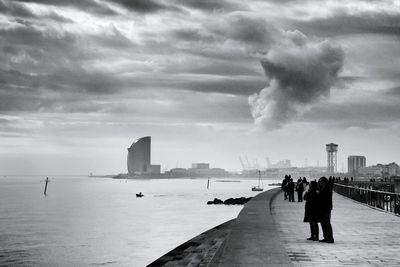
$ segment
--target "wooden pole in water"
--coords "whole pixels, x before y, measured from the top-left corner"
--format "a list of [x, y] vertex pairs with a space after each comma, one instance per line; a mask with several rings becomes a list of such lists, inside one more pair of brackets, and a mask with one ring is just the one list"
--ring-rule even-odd
[[210, 178], [208, 178], [207, 189], [209, 189], [209, 186]]
[[44, 195], [47, 195], [47, 187], [49, 180], [48, 176], [45, 180], [45, 184]]

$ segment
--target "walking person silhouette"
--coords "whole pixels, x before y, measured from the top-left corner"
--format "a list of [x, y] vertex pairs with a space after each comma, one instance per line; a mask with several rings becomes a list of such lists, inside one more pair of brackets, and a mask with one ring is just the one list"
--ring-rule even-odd
[[306, 240], [318, 241], [319, 239], [319, 231], [318, 222], [320, 222], [320, 204], [319, 206], [320, 198], [318, 192], [318, 183], [315, 181], [311, 181], [309, 185], [309, 190], [305, 193], [304, 198], [305, 202], [306, 201], [305, 207], [304, 222], [309, 222], [310, 226], [311, 236]]

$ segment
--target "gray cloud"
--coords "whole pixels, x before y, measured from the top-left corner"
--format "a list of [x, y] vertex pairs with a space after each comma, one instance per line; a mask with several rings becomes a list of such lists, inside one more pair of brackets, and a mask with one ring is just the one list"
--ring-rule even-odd
[[151, 13], [166, 9], [169, 7], [160, 3], [160, 1], [148, 0], [137, 0], [133, 1], [127, 0], [114, 0], [116, 1], [111, 1], [109, 2], [117, 3], [131, 10], [133, 10], [137, 12], [146, 13]]
[[222, 11], [223, 11], [246, 10], [244, 6], [237, 3], [233, 3], [233, 1], [229, 1], [221, 0], [217, 1], [211, 0], [204, 0], [200, 1], [194, 0], [177, 0], [177, 4], [186, 6], [188, 7], [206, 11], [215, 11], [213, 10]]
[[316, 18], [305, 21], [296, 19], [289, 19], [292, 25], [294, 25], [300, 30], [307, 34], [330, 37], [328, 36], [351, 34], [369, 33], [376, 34], [383, 34], [399, 36], [400, 34], [400, 14], [391, 14], [381, 11], [368, 11], [350, 12], [345, 10], [337, 9], [332, 16], [321, 18]]
[[264, 19], [258, 16], [245, 12], [234, 12], [236, 13], [229, 14], [223, 17], [221, 20], [208, 24], [207, 27], [209, 31], [225, 39], [235, 40], [243, 43], [249, 46], [252, 46], [254, 50], [268, 49], [269, 45], [274, 42], [273, 38], [277, 35], [277, 29], [271, 25]]
[[39, 15], [36, 14], [23, 3], [4, 1], [6, 0], [0, 0], [0, 13], [7, 15], [9, 15], [15, 17], [29, 18], [40, 19], [48, 19], [54, 21], [55, 21], [62, 23], [71, 22], [73, 21], [69, 19], [58, 14], [54, 12], [50, 12], [45, 14]]
[[400, 86], [396, 86], [398, 87], [393, 87], [385, 90], [385, 94], [386, 94], [390, 96], [400, 96]]
[[125, 49], [129, 50], [130, 48], [134, 48], [136, 47], [134, 43], [120, 32], [115, 26], [111, 26], [111, 31], [109, 34], [105, 35], [106, 34], [98, 35], [90, 35], [86, 36], [86, 39], [89, 40], [95, 44], [96, 46], [110, 48], [114, 50], [117, 49]]
[[103, 15], [116, 15], [117, 13], [112, 9], [105, 5], [100, 1], [86, 0], [59, 0], [55, 1], [51, 0], [13, 0], [17, 2], [28, 3], [36, 3], [45, 5], [56, 6], [66, 6], [75, 8], [91, 13]]
[[213, 62], [206, 62], [209, 64], [200, 65], [187, 68], [183, 69], [178, 69], [178, 71], [185, 72], [200, 74], [222, 75], [225, 76], [244, 76], [242, 75], [250, 76], [254, 76], [260, 78], [264, 77], [262, 70], [255, 68], [251, 63], [239, 65], [237, 64], [233, 64], [229, 61], [215, 61]]
[[201, 33], [200, 29], [185, 28], [181, 28], [179, 29], [175, 29], [170, 31], [169, 36], [170, 34], [169, 38], [176, 39], [177, 41], [192, 42], [213, 42], [217, 41], [215, 37], [211, 34], [204, 31], [202, 32]]
[[[270, 129], [278, 128], [295, 118], [299, 118], [322, 99], [329, 96], [331, 85], [351, 89], [352, 80], [360, 77], [338, 77], [344, 58], [342, 50], [329, 42], [309, 38], [298, 31], [282, 31], [256, 8], [258, 3], [246, 5], [237, 1], [129, 1], [125, 0], [111, 1], [75, 0], [71, 1], [29, 0], [10, 1], [0, 0], [0, 11], [18, 25], [14, 28], [1, 28], [0, 33], [0, 74], [1, 90], [0, 111], [26, 111], [101, 112], [105, 107], [90, 101], [119, 95], [124, 92], [128, 94], [144, 90], [173, 90], [189, 92], [215, 93], [238, 96], [252, 95], [249, 100], [252, 115], [257, 125]], [[357, 33], [396, 34], [399, 23], [397, 16], [371, 12], [351, 14], [338, 10], [330, 17], [303, 21], [292, 18], [289, 24], [294, 30], [298, 28], [309, 34], [318, 36]], [[84, 27], [62, 27], [63, 21], [61, 6], [75, 8], [89, 13], [115, 15], [115, 4], [135, 13], [139, 21], [142, 16], [152, 17], [158, 26], [160, 21], [166, 22], [157, 29], [136, 22], [131, 25], [124, 19], [131, 20], [132, 13], [127, 12], [113, 18], [107, 17], [103, 26], [96, 25], [97, 31], [90, 32]], [[58, 13], [47, 13], [61, 24], [38, 20], [27, 3], [49, 5]], [[180, 10], [185, 11], [169, 22], [171, 14], [161, 12]], [[388, 80], [399, 75], [397, 70], [390, 74], [385, 70], [381, 75], [388, 75]], [[386, 93], [397, 95], [398, 89], [391, 89]], [[115, 18], [115, 23], [121, 30], [111, 24]], [[243, 12], [248, 7], [253, 11]], [[85, 108], [85, 103], [92, 103]], [[257, 66], [258, 59], [262, 64]]]
[[[301, 115], [298, 120], [302, 122], [311, 122], [320, 124], [326, 127], [343, 128], [357, 127], [366, 129], [385, 128], [400, 121], [400, 105], [398, 105], [398, 100], [388, 99], [385, 100], [382, 96], [382, 92], [376, 92], [376, 99], [380, 99], [381, 101], [374, 101], [374, 100], [359, 102], [351, 101], [347, 103], [333, 103], [323, 102], [312, 107]], [[384, 105], [381, 103], [384, 99]]]
[[[124, 88], [128, 85], [128, 81], [115, 78], [107, 73], [89, 72], [77, 67], [75, 70], [67, 69], [58, 69], [49, 74], [37, 75], [29, 75], [13, 70], [0, 70], [0, 112], [35, 111], [73, 112], [86, 112], [99, 110], [99, 108], [87, 106], [88, 102], [91, 98], [98, 99], [104, 94], [116, 93], [116, 91]], [[73, 108], [67, 108], [71, 103], [75, 103]], [[82, 105], [77, 104], [82, 103]]]
[[343, 64], [344, 56], [342, 49], [334, 46], [327, 41], [319, 42], [313, 42], [299, 32], [288, 32], [282, 36], [281, 45], [276, 45], [271, 48], [266, 55], [262, 56], [261, 63], [266, 74], [270, 81], [268, 86], [261, 90], [259, 94], [252, 95], [249, 99], [249, 103], [251, 107], [251, 111], [257, 125], [269, 130], [279, 128], [307, 109], [309, 105], [317, 101], [323, 96], [329, 96], [331, 86], [336, 81]]
[[194, 91], [205, 92], [211, 92], [227, 94], [238, 95], [248, 95], [253, 93], [259, 90], [259, 88], [265, 86], [266, 82], [264, 78], [250, 77], [239, 77], [230, 77], [220, 78], [213, 80], [205, 80], [200, 82], [196, 82], [192, 81], [181, 84], [180, 86], [185, 89], [189, 89]]
[[14, 16], [27, 17], [33, 17], [34, 15], [31, 11], [22, 4], [10, 2], [2, 0], [0, 2], [0, 13]]

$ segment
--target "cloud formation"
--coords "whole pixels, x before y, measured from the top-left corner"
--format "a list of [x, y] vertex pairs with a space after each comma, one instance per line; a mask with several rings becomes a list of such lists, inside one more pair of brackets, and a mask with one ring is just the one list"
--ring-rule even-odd
[[249, 103], [251, 108], [251, 112], [256, 124], [261, 127], [268, 130], [279, 128], [309, 108], [309, 105], [315, 102], [322, 97], [329, 96], [331, 86], [337, 80], [339, 72], [343, 66], [344, 54], [341, 48], [333, 45], [327, 41], [320, 42], [311, 40], [297, 30], [293, 32], [286, 32], [281, 35], [282, 39], [278, 40], [266, 54], [261, 57], [261, 64], [269, 81], [269, 85], [257, 93], [249, 97]]
[[[251, 95], [246, 116], [252, 115], [257, 125], [270, 129], [275, 129], [294, 119], [329, 95], [332, 85], [351, 90], [360, 85], [338, 77], [341, 68], [347, 77], [374, 76], [391, 81], [377, 88], [382, 89], [399, 87], [393, 81], [398, 75], [398, 63], [392, 55], [398, 54], [396, 35], [399, 23], [399, 13], [391, 4], [379, 5], [365, 1], [351, 1], [346, 5], [334, 3], [319, 3], [318, 8], [315, 1], [253, 1], [246, 3], [236, 0], [210, 1], [175, 0], [171, 1], [81, 0], [20, 0], [14, 1], [0, 0], [0, 12], [4, 18], [0, 23], [0, 82], [0, 112], [35, 112], [44, 110], [48, 112], [101, 112], [105, 107], [99, 104], [102, 99], [117, 99], [124, 94], [148, 94], [154, 102], [170, 97], [162, 91], [174, 90], [178, 93], [189, 93], [196, 99], [198, 93], [223, 95], [226, 103], [230, 103], [230, 97], [236, 96], [243, 100], [247, 96]], [[333, 43], [340, 43], [346, 53], [346, 63], [344, 63], [343, 50]], [[321, 41], [321, 37], [332, 37], [331, 41]], [[84, 106], [84, 102], [91, 103], [90, 110]], [[371, 35], [375, 35], [375, 42], [371, 45]], [[367, 33], [362, 40], [359, 33]], [[180, 109], [177, 114], [186, 112]]]

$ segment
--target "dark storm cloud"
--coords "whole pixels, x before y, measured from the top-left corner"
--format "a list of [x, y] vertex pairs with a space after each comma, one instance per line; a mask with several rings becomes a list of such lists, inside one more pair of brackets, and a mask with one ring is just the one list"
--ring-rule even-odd
[[380, 11], [374, 11], [354, 12], [350, 13], [343, 10], [337, 10], [332, 16], [321, 18], [316, 18], [305, 21], [303, 20], [290, 19], [291, 23], [300, 30], [307, 34], [311, 34], [321, 36], [333, 36], [338, 35], [367, 33], [400, 36], [400, 14], [391, 14]]
[[313, 42], [299, 32], [287, 32], [282, 41], [282, 44], [286, 43], [287, 47], [283, 46], [273, 46], [266, 55], [261, 58], [261, 63], [266, 74], [270, 81], [268, 86], [259, 93], [254, 95], [249, 98], [252, 114], [257, 125], [269, 130], [279, 128], [307, 109], [308, 105], [317, 102], [322, 96], [329, 96], [331, 86], [334, 84], [343, 65], [344, 55], [342, 49], [331, 44], [327, 41], [319, 42]]

